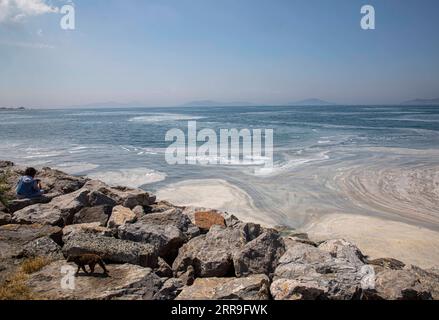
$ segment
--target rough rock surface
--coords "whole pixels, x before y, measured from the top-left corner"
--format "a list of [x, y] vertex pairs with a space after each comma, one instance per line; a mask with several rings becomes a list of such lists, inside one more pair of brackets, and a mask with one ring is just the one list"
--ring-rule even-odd
[[62, 229], [50, 226], [34, 224], [35, 225], [5, 225], [0, 227], [0, 258], [9, 258], [18, 255], [24, 245], [34, 240], [44, 237], [49, 237], [57, 243], [61, 243], [62, 233]]
[[69, 237], [63, 248], [63, 252], [66, 257], [70, 255], [74, 256], [86, 253], [90, 253], [99, 255], [106, 261], [116, 263], [127, 263], [136, 264], [145, 267], [151, 267], [153, 268], [157, 266], [157, 254], [155, 248], [148, 244], [137, 243], [93, 234], [83, 233], [85, 234], [76, 234]]
[[130, 209], [119, 205], [120, 206], [115, 206], [112, 211], [112, 213], [108, 221], [107, 227], [112, 228], [117, 228], [128, 223], [132, 223], [136, 221], [137, 217], [135, 213]]
[[129, 208], [139, 205], [145, 205], [155, 201], [155, 197], [151, 197], [148, 193], [140, 190], [124, 188], [118, 187], [119, 188], [110, 187], [100, 181], [90, 180], [82, 188], [74, 192], [54, 198], [50, 203], [32, 205], [14, 213], [13, 222], [23, 224], [34, 223], [38, 223], [62, 226], [72, 224], [75, 215], [81, 210], [88, 207], [105, 206], [113, 207], [117, 205], [122, 205]]
[[19, 254], [20, 257], [30, 258], [45, 257], [52, 260], [56, 260], [63, 259], [62, 248], [56, 243], [48, 237], [43, 237], [38, 239], [37, 239], [30, 242], [25, 245], [22, 250]]
[[233, 259], [235, 272], [237, 277], [246, 276], [252, 274], [265, 274], [269, 275], [273, 273], [281, 256], [285, 253], [285, 244], [277, 231], [270, 230], [260, 235], [259, 237], [249, 242], [240, 250], [239, 250], [234, 254]]
[[112, 230], [108, 228], [104, 227], [103, 228], [99, 222], [93, 222], [95, 223], [90, 223], [80, 224], [70, 225], [63, 228], [63, 241], [67, 243], [68, 240], [72, 235], [84, 233], [95, 234], [103, 236], [112, 236]]
[[81, 275], [77, 277], [72, 277], [74, 284], [74, 289], [70, 289], [66, 285], [64, 290], [60, 284], [64, 282], [63, 279], [69, 272], [74, 274], [76, 271], [76, 266], [62, 261], [57, 261], [45, 267], [40, 271], [31, 275], [26, 284], [38, 298], [43, 299], [72, 300], [109, 300], [116, 299], [139, 300], [152, 300], [162, 285], [162, 280], [153, 273], [151, 269], [129, 264], [117, 265], [107, 265], [110, 277], [105, 277], [98, 275]]
[[38, 225], [5, 225], [0, 227], [0, 286], [5, 279], [12, 273], [13, 273], [17, 266], [20, 262], [19, 258], [24, 247], [29, 243], [33, 241], [44, 237], [48, 237], [52, 239], [57, 243], [61, 243], [62, 231], [61, 229], [57, 227]]
[[174, 272], [186, 271], [188, 266], [193, 266], [197, 277], [217, 277], [230, 276], [234, 275], [233, 258], [233, 254], [244, 247], [247, 242], [247, 235], [242, 228], [223, 228], [214, 225], [206, 235], [202, 235], [191, 240], [180, 248], [179, 253], [173, 264], [173, 268]]
[[107, 205], [102, 205], [100, 206], [83, 208], [78, 212], [74, 215], [72, 223], [77, 224], [94, 223], [98, 221], [101, 226], [106, 226], [109, 218], [112, 212], [112, 207]]
[[[43, 168], [41, 169], [37, 168], [38, 172], [38, 177], [41, 181], [46, 194], [52, 195], [52, 197], [70, 193], [82, 188], [88, 180], [83, 177], [75, 177], [60, 171], [49, 168]], [[0, 174], [4, 174], [8, 183], [11, 187], [7, 193], [7, 197], [13, 199], [15, 196], [15, 187], [20, 176], [24, 174], [26, 167], [22, 166], [15, 166], [12, 162], [2, 161], [3, 165], [0, 165]], [[26, 201], [11, 201], [11, 212], [14, 212], [23, 208], [27, 205]]]
[[200, 212], [195, 212], [194, 217], [194, 222], [196, 226], [200, 228], [200, 230], [207, 232], [214, 225], [218, 225], [224, 227], [226, 227], [225, 221], [224, 217], [220, 214], [214, 211], [198, 211]]
[[394, 270], [390, 269], [381, 270], [376, 274], [375, 289], [367, 293], [368, 297], [372, 298], [390, 300], [422, 300], [439, 299], [439, 275], [411, 266], [401, 269]]
[[28, 224], [37, 223], [63, 227], [64, 225], [71, 224], [75, 213], [79, 212], [84, 207], [88, 206], [90, 192], [87, 190], [81, 189], [73, 193], [57, 197], [47, 204], [36, 204], [27, 207], [14, 213], [13, 218], [13, 223], [24, 224]]
[[269, 291], [269, 278], [265, 275], [254, 275], [244, 278], [202, 278], [196, 279], [193, 285], [184, 288], [177, 298], [177, 300], [268, 300], [270, 296]]
[[158, 260], [158, 265], [156, 269], [154, 270], [157, 275], [164, 278], [169, 278], [173, 277], [173, 273], [172, 269], [166, 261], [159, 257]]
[[4, 212], [0, 212], [0, 226], [9, 224], [11, 222], [12, 216], [9, 214]]
[[191, 222], [188, 217], [182, 214], [180, 210], [172, 209], [162, 213], [147, 214], [134, 224], [126, 224], [118, 228], [119, 238], [137, 242], [142, 242], [154, 245], [158, 251], [160, 256], [171, 262], [177, 254], [178, 250], [186, 241], [194, 236], [199, 234], [199, 230]]
[[[354, 257], [354, 253], [357, 251], [356, 247], [347, 242], [335, 240], [330, 242], [322, 245], [323, 250], [307, 244], [298, 243], [294, 246], [289, 248], [279, 261], [279, 266], [275, 269], [274, 281], [271, 286], [271, 293], [274, 299], [329, 299], [344, 300], [357, 299], [361, 293], [362, 286], [361, 282], [365, 275], [362, 263], [360, 259], [362, 255]], [[344, 249], [339, 247], [344, 245]]]

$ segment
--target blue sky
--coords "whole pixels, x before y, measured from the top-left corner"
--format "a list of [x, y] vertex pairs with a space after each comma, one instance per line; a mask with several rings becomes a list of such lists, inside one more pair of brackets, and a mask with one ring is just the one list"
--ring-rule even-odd
[[[60, 0], [20, 0], [29, 7], [12, 8], [14, 0], [0, 0], [0, 106], [31, 106], [58, 107], [111, 101], [120, 102], [138, 102], [144, 105], [155, 106], [178, 105], [192, 100], [245, 101], [261, 104], [280, 104], [313, 97], [346, 104], [368, 104], [395, 103], [416, 98], [437, 98], [439, 94], [439, 1], [435, 0], [320, 0], [73, 0], [76, 10], [76, 31], [63, 30], [58, 26], [62, 15], [54, 10], [67, 2]], [[374, 5], [376, 12], [376, 30], [365, 31], [360, 28], [361, 8], [365, 4]], [[17, 10], [25, 10], [17, 20]], [[35, 3], [48, 6], [34, 8]]]

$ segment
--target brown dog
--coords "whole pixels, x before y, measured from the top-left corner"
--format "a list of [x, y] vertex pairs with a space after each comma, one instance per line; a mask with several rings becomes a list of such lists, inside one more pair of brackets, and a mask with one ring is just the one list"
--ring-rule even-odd
[[78, 267], [78, 271], [77, 269], [76, 275], [78, 275], [81, 268], [87, 275], [89, 273], [88, 272], [84, 266], [88, 265], [92, 274], [94, 273], [95, 266], [98, 264], [103, 270], [104, 271], [104, 275], [108, 275], [108, 270], [107, 270], [103, 261], [101, 257], [97, 255], [93, 254], [82, 254], [84, 255], [70, 256], [67, 258], [67, 262], [74, 262]]

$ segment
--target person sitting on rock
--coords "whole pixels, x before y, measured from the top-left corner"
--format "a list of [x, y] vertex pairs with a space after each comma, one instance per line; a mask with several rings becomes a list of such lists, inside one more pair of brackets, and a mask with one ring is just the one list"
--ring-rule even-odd
[[37, 173], [36, 169], [32, 168], [27, 168], [24, 175], [20, 179], [17, 185], [16, 190], [17, 197], [20, 199], [28, 199], [37, 198], [43, 196], [44, 192], [42, 189], [40, 180], [34, 178]]

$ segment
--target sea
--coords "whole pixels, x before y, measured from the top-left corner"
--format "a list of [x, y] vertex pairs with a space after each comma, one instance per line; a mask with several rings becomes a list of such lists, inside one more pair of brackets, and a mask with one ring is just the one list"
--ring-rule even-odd
[[[255, 207], [278, 224], [296, 228], [321, 215], [335, 213], [374, 215], [439, 230], [438, 194], [439, 186], [439, 106], [366, 106], [220, 107], [53, 109], [0, 112], [0, 158], [28, 166], [53, 167], [75, 175], [86, 175], [113, 184], [137, 187], [154, 192], [181, 181], [212, 179], [223, 180], [241, 189], [251, 197]], [[168, 131], [174, 129], [187, 130], [189, 121], [196, 121], [198, 129], [212, 129], [219, 133], [221, 129], [273, 129], [273, 170], [263, 171], [258, 163], [237, 162], [226, 165], [191, 165], [187, 164], [169, 165], [165, 159], [165, 153], [170, 144], [165, 138]], [[411, 215], [409, 210], [418, 211], [418, 215]]]

